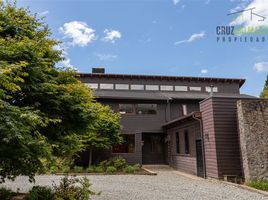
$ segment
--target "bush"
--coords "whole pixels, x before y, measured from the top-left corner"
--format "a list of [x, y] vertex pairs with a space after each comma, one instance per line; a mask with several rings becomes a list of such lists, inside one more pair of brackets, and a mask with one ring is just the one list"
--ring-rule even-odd
[[70, 171], [70, 167], [68, 166], [63, 166], [62, 168], [62, 172], [65, 173], [71, 172]]
[[95, 172], [98, 173], [103, 173], [105, 170], [102, 166], [98, 166], [95, 168]]
[[74, 166], [74, 172], [76, 173], [80, 173], [84, 172], [84, 168], [80, 166]]
[[0, 188], [0, 199], [3, 200], [9, 200], [16, 194], [13, 192], [9, 189], [4, 188]]
[[90, 199], [90, 196], [99, 194], [101, 193], [97, 193], [89, 189], [91, 185], [89, 181], [86, 177], [80, 178], [82, 179], [76, 178], [71, 179], [67, 177], [64, 177], [61, 181], [59, 186], [54, 185], [55, 197], [56, 200], [86, 200]]
[[133, 164], [133, 169], [134, 167], [135, 171], [139, 171], [141, 169], [141, 165], [139, 164], [135, 164], [134, 166]]
[[89, 166], [86, 170], [86, 172], [90, 173], [94, 173], [95, 171], [95, 167], [93, 166]]
[[134, 167], [130, 165], [127, 166], [122, 170], [126, 173], [134, 173], [135, 171], [135, 167]]
[[29, 192], [26, 196], [26, 200], [53, 200], [55, 199], [54, 194], [54, 193], [51, 188], [47, 187], [38, 186], [34, 186]]
[[109, 166], [108, 168], [107, 166], [106, 173], [111, 173], [109, 174], [114, 173], [118, 170], [114, 167], [112, 166], [111, 166]]
[[110, 160], [105, 160], [101, 162], [100, 161], [99, 166], [100, 166], [104, 168], [105, 169], [110, 166], [112, 165], [112, 161]]
[[126, 165], [126, 161], [123, 157], [117, 156], [119, 157], [114, 157], [112, 160], [112, 166], [113, 166], [118, 170], [122, 170]]
[[248, 186], [258, 189], [265, 191], [268, 191], [268, 180], [260, 180], [256, 181], [252, 181], [247, 184]]

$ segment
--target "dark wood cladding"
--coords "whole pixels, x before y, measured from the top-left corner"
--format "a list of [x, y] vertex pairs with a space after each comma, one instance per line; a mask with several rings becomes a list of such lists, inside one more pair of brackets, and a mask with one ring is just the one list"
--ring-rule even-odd
[[225, 175], [237, 175], [241, 176], [242, 174], [241, 164], [240, 149], [238, 137], [237, 120], [236, 107], [236, 103], [238, 99], [228, 98], [217, 98], [213, 97], [203, 101], [200, 103], [200, 107], [202, 114], [204, 138], [205, 152], [206, 164], [207, 176], [217, 178], [221, 178]]

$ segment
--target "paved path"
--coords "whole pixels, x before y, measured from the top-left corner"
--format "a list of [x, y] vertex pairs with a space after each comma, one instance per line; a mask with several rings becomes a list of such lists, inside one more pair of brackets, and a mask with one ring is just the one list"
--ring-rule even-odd
[[[94, 200], [266, 200], [268, 197], [263, 195], [233, 186], [224, 184], [218, 181], [212, 180], [206, 180], [197, 178], [193, 179], [180, 175], [175, 171], [167, 167], [159, 167], [157, 168], [150, 168], [158, 173], [158, 176], [138, 175], [94, 175], [88, 176], [93, 184], [93, 189], [96, 191], [102, 191], [102, 195], [93, 197]], [[15, 190], [19, 187], [23, 191], [27, 191], [32, 185], [28, 182], [26, 177], [18, 177], [15, 182], [6, 182], [5, 186]], [[58, 183], [61, 176], [36, 176], [36, 185], [51, 185], [52, 182]]]

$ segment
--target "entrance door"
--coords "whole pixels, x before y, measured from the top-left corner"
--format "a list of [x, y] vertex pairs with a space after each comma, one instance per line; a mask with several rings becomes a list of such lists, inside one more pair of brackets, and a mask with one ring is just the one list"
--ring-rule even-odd
[[196, 152], [197, 168], [197, 176], [202, 177], [204, 177], [204, 171], [203, 160], [202, 145], [202, 140], [196, 140]]
[[145, 164], [163, 164], [165, 163], [164, 156], [164, 135], [162, 134], [144, 133], [142, 135], [143, 144], [142, 151], [142, 163]]

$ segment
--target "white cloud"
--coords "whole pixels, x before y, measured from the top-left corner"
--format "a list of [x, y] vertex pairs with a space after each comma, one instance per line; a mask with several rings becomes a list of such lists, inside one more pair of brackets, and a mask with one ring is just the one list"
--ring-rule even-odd
[[88, 44], [92, 42], [96, 39], [95, 30], [88, 26], [87, 23], [79, 21], [73, 21], [71, 22], [65, 23], [62, 28], [61, 26], [59, 29], [59, 31], [64, 34], [66, 38], [68, 38], [72, 39], [71, 45], [72, 44], [74, 47], [75, 45], [83, 47], [88, 45]]
[[201, 74], [207, 74], [208, 72], [208, 70], [206, 69], [202, 69], [201, 72]]
[[206, 5], [210, 4], [210, 1], [212, 0], [206, 0], [205, 3]]
[[[256, 8], [252, 10], [254, 14], [252, 16], [252, 21], [250, 11], [246, 11], [242, 13], [238, 13], [236, 18], [232, 21], [231, 21], [230, 25], [242, 25], [246, 27], [251, 26], [268, 26], [268, 18], [267, 20], [268, 14], [268, 1], [266, 0], [253, 0], [250, 4], [249, 1], [244, 0], [246, 1], [242, 1], [238, 6], [233, 9], [231, 9], [230, 13], [237, 11], [250, 9], [251, 8]], [[265, 21], [264, 19], [260, 16], [266, 17]], [[259, 21], [262, 20], [263, 20], [263, 21]]]
[[122, 34], [118, 31], [117, 30], [105, 29], [104, 32], [106, 34], [104, 38], [102, 40], [106, 42], [116, 43], [115, 42], [116, 39], [120, 39], [122, 36]]
[[268, 62], [257, 62], [259, 63], [255, 63], [254, 68], [257, 72], [268, 72]]
[[201, 38], [205, 37], [206, 33], [205, 35], [205, 31], [203, 31], [199, 33], [195, 33], [191, 35], [188, 39], [175, 42], [174, 45], [178, 45], [184, 43], [188, 43], [192, 42], [196, 40], [203, 39]]
[[94, 54], [100, 59], [98, 60], [105, 61], [111, 61], [117, 58], [119, 56], [112, 54]]
[[173, 4], [176, 5], [182, 0], [173, 0]]
[[43, 17], [49, 14], [49, 11], [47, 10], [42, 12], [36, 13], [39, 15], [37, 16]]
[[77, 70], [77, 68], [76, 68], [71, 64], [71, 60], [68, 56], [68, 52], [67, 51], [68, 47], [66, 45], [63, 44], [57, 45], [53, 47], [56, 50], [60, 51], [60, 50], [62, 51], [62, 55], [64, 58], [65, 59], [57, 63], [57, 67], [71, 68], [72, 69]]

